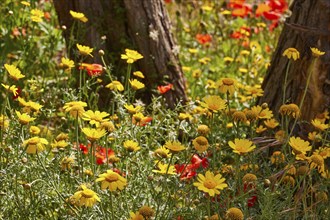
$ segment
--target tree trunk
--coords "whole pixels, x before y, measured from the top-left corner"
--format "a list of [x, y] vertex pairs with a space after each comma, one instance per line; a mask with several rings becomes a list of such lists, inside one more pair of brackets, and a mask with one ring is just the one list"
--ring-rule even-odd
[[[299, 105], [303, 95], [309, 71], [312, 71], [312, 74], [306, 96], [301, 109], [303, 119], [307, 120], [311, 120], [318, 114], [329, 108], [330, 100], [330, 6], [330, 0], [295, 0], [291, 7], [292, 15], [286, 21], [278, 42], [277, 48], [273, 56], [270, 67], [267, 73], [262, 86], [264, 90], [264, 95], [259, 101], [260, 104], [266, 102], [277, 115], [279, 108], [282, 104], [283, 88], [286, 70], [289, 60], [282, 55], [285, 49], [292, 47], [297, 49], [300, 53], [300, 59], [296, 61], [292, 61], [288, 74], [288, 78], [286, 90], [286, 95], [285, 99], [287, 103], [295, 103]], [[311, 64], [313, 59], [310, 47], [315, 47], [326, 53], [317, 59], [314, 68], [310, 69]]]
[[[174, 39], [170, 31], [170, 21], [163, 1], [159, 0], [82, 0], [78, 1], [72, 0], [54, 0], [54, 4], [58, 15], [60, 24], [65, 25], [68, 29], [63, 33], [68, 43], [70, 39], [70, 31], [73, 21], [69, 12], [71, 10], [84, 13], [89, 20], [86, 24], [86, 33], [76, 37], [81, 37], [79, 43], [92, 47], [105, 50], [106, 54], [110, 54], [109, 58], [114, 67], [114, 72], [119, 72], [127, 67], [125, 61], [120, 60], [120, 56], [126, 48], [135, 49], [145, 57], [138, 61], [136, 66], [146, 77], [144, 81], [147, 89], [143, 95], [145, 101], [150, 102], [152, 91], [158, 85], [168, 82], [174, 84], [174, 89], [165, 94], [166, 101], [169, 106], [173, 108], [179, 101], [186, 102], [185, 85], [185, 81], [181, 67], [178, 58], [178, 48]], [[94, 62], [100, 63], [98, 56], [94, 56]], [[102, 36], [106, 37], [102, 44]]]

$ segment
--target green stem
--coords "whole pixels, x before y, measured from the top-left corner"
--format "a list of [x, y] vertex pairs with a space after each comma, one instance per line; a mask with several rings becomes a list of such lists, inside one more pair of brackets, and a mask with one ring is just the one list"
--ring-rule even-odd
[[[299, 105], [300, 115], [301, 113], [301, 109], [303, 105], [307, 92], [310, 82], [311, 76], [313, 72], [313, 68], [317, 59], [318, 58], [314, 58], [310, 67], [309, 66], [308, 76], [302, 98]], [[289, 135], [288, 138], [292, 135], [294, 129], [296, 124], [299, 117], [299, 115], [296, 115], [294, 123], [292, 127]]]
[[78, 119], [79, 115], [77, 111], [77, 114], [75, 122], [76, 139], [76, 148], [77, 152], [78, 166], [78, 175], [83, 173], [83, 164], [81, 163], [81, 159], [79, 139], [79, 130]]
[[285, 75], [284, 83], [283, 88], [283, 93], [282, 104], [283, 106], [286, 102], [286, 93], [287, 81], [289, 69], [291, 64], [291, 60], [289, 60], [286, 70]]
[[113, 202], [112, 194], [110, 191], [110, 205], [111, 219], [114, 220], [115, 218], [114, 217]]
[[131, 66], [132, 68], [131, 64], [128, 64], [126, 76], [125, 81], [125, 88], [128, 92], [129, 90], [129, 82], [131, 71]]
[[208, 216], [210, 219], [211, 215], [211, 210], [210, 212], [211, 208], [211, 198], [213, 198], [209, 196], [208, 203], [207, 212], [208, 210]]

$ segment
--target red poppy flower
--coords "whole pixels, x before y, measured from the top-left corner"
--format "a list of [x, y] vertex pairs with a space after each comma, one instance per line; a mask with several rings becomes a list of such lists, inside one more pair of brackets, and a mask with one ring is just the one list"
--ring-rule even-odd
[[277, 12], [273, 11], [266, 11], [268, 12], [264, 12], [263, 15], [267, 20], [278, 20], [280, 18], [281, 14]]
[[87, 155], [88, 153], [88, 147], [85, 145], [80, 143], [79, 146], [79, 147], [83, 154]]
[[202, 158], [200, 157], [196, 154], [194, 154], [191, 160], [191, 163], [189, 164], [177, 164], [176, 163], [175, 168], [178, 174], [180, 174], [180, 180], [188, 180], [196, 176], [197, 174], [196, 170], [201, 167], [206, 168], [208, 167], [209, 163], [207, 159], [208, 158]]
[[251, 196], [248, 200], [247, 202], [248, 206], [249, 207], [253, 207], [257, 201], [257, 196], [253, 195], [255, 196]]
[[88, 75], [91, 76], [98, 76], [102, 74], [103, 70], [103, 66], [99, 64], [92, 64], [82, 63], [79, 67], [79, 69], [87, 70]]
[[208, 34], [197, 34], [196, 36], [196, 40], [201, 44], [205, 44], [211, 42], [212, 40], [212, 36]]
[[114, 151], [112, 149], [108, 149], [108, 156], [106, 153], [106, 148], [102, 147], [100, 147], [100, 146], [96, 148], [95, 156], [96, 158], [96, 163], [99, 165], [105, 164], [107, 161], [107, 155], [109, 159], [110, 155], [111, 156], [115, 155]]
[[[207, 168], [209, 164], [209, 163], [206, 157], [202, 158], [201, 158], [196, 154], [194, 154], [191, 160], [191, 164], [195, 164], [200, 165], [204, 168]], [[199, 168], [199, 167], [200, 166], [196, 167]]]
[[267, 2], [270, 7], [274, 10], [276, 10], [280, 12], [283, 12], [287, 10], [288, 6], [288, 5], [286, 0], [270, 0]]
[[172, 2], [172, 0], [164, 0], [166, 4], [167, 3], [168, 4]]
[[173, 88], [173, 84], [168, 84], [164, 86], [158, 86], [157, 88], [160, 94], [164, 94]]
[[180, 180], [188, 180], [196, 176], [197, 174], [195, 170], [196, 168], [191, 164], [185, 165], [187, 164], [175, 164], [174, 166], [176, 170], [177, 173], [180, 174]]
[[248, 193], [253, 195], [247, 200], [248, 207], [253, 207], [255, 204], [257, 200], [256, 192], [255, 188], [255, 184], [253, 183], [246, 183], [243, 185], [243, 189], [244, 193]]

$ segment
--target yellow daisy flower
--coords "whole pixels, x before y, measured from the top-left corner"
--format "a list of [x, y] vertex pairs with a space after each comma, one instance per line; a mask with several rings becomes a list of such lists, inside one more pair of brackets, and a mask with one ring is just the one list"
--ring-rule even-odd
[[264, 124], [269, 128], [273, 129], [279, 125], [279, 123], [273, 118], [265, 121], [264, 120]]
[[264, 91], [258, 86], [246, 86], [245, 89], [246, 93], [245, 91], [246, 95], [251, 96], [254, 98], [261, 97], [263, 96]]
[[[330, 147], [320, 147], [320, 148], [314, 151], [313, 154], [319, 155], [323, 157], [325, 159], [329, 157], [330, 157]], [[1, 118], [0, 120], [1, 122]]]
[[310, 165], [310, 169], [318, 168], [317, 169], [319, 173], [324, 173], [325, 171], [325, 167], [324, 160], [322, 156], [317, 154], [313, 154], [312, 156], [308, 158], [308, 161]]
[[153, 215], [154, 217], [155, 212], [151, 207], [147, 206], [141, 206], [143, 207], [139, 208], [138, 212], [139, 210], [139, 212], [144, 218], [145, 219], [147, 220], [152, 219]]
[[52, 148], [64, 148], [68, 146], [70, 144], [64, 140], [60, 140], [58, 141], [56, 140], [51, 144]]
[[93, 190], [89, 189], [84, 185], [82, 185], [81, 184], [80, 189], [82, 189], [75, 193], [74, 194], [71, 198], [75, 205], [80, 206], [90, 207], [94, 206], [97, 202], [100, 202], [100, 198], [98, 196]]
[[228, 142], [229, 146], [233, 149], [233, 152], [238, 154], [243, 155], [254, 150], [256, 147], [253, 143], [252, 141], [245, 139], [241, 139], [235, 138], [234, 142], [230, 141]]
[[137, 151], [141, 149], [141, 148], [137, 142], [130, 140], [126, 140], [128, 141], [125, 141], [123, 145], [125, 149], [126, 149], [130, 152]]
[[207, 108], [212, 111], [215, 112], [222, 110], [226, 108], [226, 101], [222, 99], [221, 98], [220, 96], [212, 95], [210, 96], [208, 96], [203, 99], [204, 101], [205, 102], [201, 102], [201, 106], [205, 108]]
[[323, 139], [322, 138], [321, 134], [315, 131], [313, 132], [309, 132], [308, 134], [308, 138], [311, 142], [312, 141], [318, 142]]
[[62, 171], [69, 170], [70, 170], [72, 166], [74, 163], [74, 157], [66, 157], [68, 156], [65, 157], [62, 159], [60, 164], [61, 168]]
[[41, 152], [45, 150], [45, 145], [49, 144], [48, 143], [48, 141], [46, 139], [37, 137], [33, 137], [28, 139], [23, 142], [23, 147], [26, 147], [26, 152], [29, 154], [35, 154]]
[[166, 148], [162, 146], [162, 147], [159, 148], [155, 150], [153, 154], [155, 156], [153, 157], [162, 158], [170, 158], [171, 156], [171, 155], [170, 151]]
[[256, 129], [256, 133], [259, 134], [267, 130], [268, 129], [263, 126], [264, 125], [259, 125]]
[[28, 124], [28, 123], [33, 121], [37, 118], [30, 117], [28, 114], [24, 113], [22, 115], [19, 111], [15, 111], [17, 116], [18, 116], [18, 119], [21, 124], [24, 125]]
[[106, 131], [111, 132], [115, 131], [115, 124], [114, 126], [113, 122], [109, 121], [104, 121], [103, 123], [102, 121], [99, 128], [101, 129], [105, 129]]
[[30, 5], [30, 3], [26, 1], [22, 1], [20, 2], [23, 6], [24, 5], [29, 7]]
[[234, 58], [230, 57], [224, 57], [224, 61], [230, 63], [234, 61]]
[[143, 83], [135, 79], [131, 80], [129, 80], [130, 84], [134, 91], [135, 90], [143, 89], [145, 86]]
[[181, 120], [191, 120], [192, 118], [191, 114], [187, 113], [179, 113], [178, 119], [179, 118]]
[[219, 91], [219, 92], [224, 94], [229, 93], [230, 95], [234, 94], [236, 86], [236, 80], [231, 78], [223, 78], [221, 79], [216, 82], [216, 86], [218, 87]]
[[199, 125], [197, 129], [197, 132], [201, 135], [205, 136], [208, 135], [209, 131], [210, 133], [210, 129], [207, 125], [203, 124], [201, 125]]
[[285, 104], [281, 106], [280, 105], [279, 113], [282, 115], [286, 115], [290, 116], [294, 118], [299, 118], [301, 114], [299, 107], [296, 104], [292, 103], [290, 104]]
[[30, 133], [34, 135], [38, 135], [40, 132], [41, 131], [39, 127], [35, 126], [31, 126], [29, 130]]
[[243, 212], [238, 208], [234, 207], [231, 208], [226, 211], [226, 219], [229, 220], [243, 220], [244, 218]]
[[124, 106], [127, 111], [131, 114], [135, 114], [141, 111], [142, 110], [142, 106], [138, 106], [134, 107], [134, 106], [130, 104], [129, 106], [129, 104], [125, 104]]
[[134, 74], [133, 75], [140, 78], [145, 78], [145, 77], [141, 71], [136, 71], [132, 73]]
[[234, 111], [236, 112], [232, 113], [232, 117], [234, 122], [246, 122], [247, 120], [247, 118], [244, 112], [242, 111]]
[[188, 52], [192, 54], [196, 54], [198, 51], [198, 49], [194, 48], [190, 48], [189, 47]]
[[314, 119], [314, 121], [313, 119], [311, 123], [317, 130], [322, 131], [323, 131], [329, 128], [329, 125], [327, 124], [321, 123], [323, 122], [317, 119]]
[[13, 93], [14, 96], [17, 96], [18, 94], [18, 87], [17, 89], [16, 85], [8, 86], [10, 85], [1, 84], [7, 91]]
[[177, 174], [176, 171], [175, 167], [172, 165], [168, 164], [164, 164], [160, 162], [158, 162], [157, 165], [158, 169], [156, 170], [152, 170], [152, 172], [163, 174], [169, 174], [173, 175]]
[[198, 179], [197, 177], [198, 182], [194, 182], [193, 185], [197, 187], [200, 190], [206, 193], [207, 193], [212, 197], [221, 193], [218, 191], [223, 189], [229, 186], [225, 183], [225, 179], [224, 177], [223, 179], [221, 174], [214, 175], [214, 173], [207, 171], [205, 174], [205, 176], [201, 174], [198, 174]]
[[171, 153], [177, 153], [186, 149], [185, 148], [179, 141], [167, 141], [164, 146], [165, 147], [170, 150]]
[[106, 84], [106, 88], [109, 88], [110, 90], [119, 91], [119, 92], [124, 91], [124, 86], [118, 81], [113, 81], [107, 85]]
[[107, 188], [112, 192], [117, 190], [123, 190], [124, 188], [127, 184], [127, 180], [123, 177], [117, 173], [111, 170], [107, 170], [106, 173], [101, 174], [100, 173], [99, 178], [96, 179], [96, 182], [101, 182], [101, 189], [103, 190]]
[[295, 61], [300, 58], [300, 54], [298, 50], [294, 48], [290, 48], [286, 49], [283, 53], [283, 56], [285, 56], [289, 59], [291, 59], [291, 58]]
[[300, 137], [290, 137], [289, 144], [292, 148], [292, 153], [296, 155], [301, 154], [305, 155], [307, 151], [309, 151], [313, 148], [309, 145], [311, 144], [307, 141], [302, 140]]
[[209, 57], [204, 57], [198, 60], [201, 64], [205, 65], [209, 63], [211, 60], [211, 58]]
[[90, 128], [84, 127], [86, 128], [82, 128], [82, 131], [86, 136], [88, 140], [92, 141], [92, 142], [97, 140], [104, 136], [106, 134], [106, 130], [102, 129], [98, 129]]
[[143, 58], [143, 56], [141, 54], [134, 50], [126, 49], [125, 50], [125, 54], [121, 54], [121, 59], [126, 60], [128, 61], [126, 62], [130, 64], [133, 63], [138, 60]]
[[257, 114], [259, 119], [269, 119], [273, 117], [273, 114], [271, 110], [267, 107], [268, 108], [263, 108], [262, 106], [258, 105], [256, 106], [254, 106], [250, 109], [256, 114]]
[[94, 56], [91, 54], [93, 52], [93, 48], [90, 48], [90, 47], [78, 44], [76, 44], [77, 49], [78, 49], [80, 54], [86, 56], [88, 55], [92, 57]]
[[14, 65], [4, 64], [5, 69], [8, 71], [9, 75], [9, 77], [17, 81], [18, 80], [25, 77], [25, 75], [21, 74], [21, 71], [16, 67]]
[[61, 62], [59, 66], [67, 71], [71, 70], [71, 67], [72, 69], [75, 65], [74, 66], [74, 61], [69, 59], [69, 58], [62, 57], [61, 60]]
[[325, 54], [326, 53], [321, 51], [317, 48], [310, 48], [312, 52], [312, 55], [317, 58], [318, 57], [319, 57]]
[[43, 17], [44, 17], [44, 12], [38, 9], [32, 9], [31, 12], [31, 19], [33, 22], [37, 22], [37, 23], [41, 22]]
[[36, 102], [31, 101], [27, 101], [29, 102], [26, 102], [26, 106], [24, 106], [36, 112], [40, 112], [38, 111], [44, 106]]
[[77, 116], [81, 117], [85, 111], [84, 108], [85, 107], [87, 107], [87, 103], [86, 102], [78, 101], [73, 101], [65, 104], [63, 108], [65, 111], [66, 112], [70, 112], [70, 116], [71, 115], [76, 118]]
[[89, 20], [88, 19], [83, 13], [77, 12], [70, 10], [70, 15], [75, 19], [81, 21], [85, 23]]
[[194, 148], [200, 153], [204, 152], [208, 149], [209, 145], [208, 141], [205, 137], [201, 136], [200, 136], [196, 138], [195, 138], [192, 143], [193, 143]]
[[89, 122], [92, 125], [96, 125], [94, 126], [99, 127], [102, 122], [105, 122], [110, 120], [109, 118], [105, 118], [111, 115], [105, 112], [95, 111], [94, 113], [92, 110], [88, 110], [82, 114], [82, 119]]

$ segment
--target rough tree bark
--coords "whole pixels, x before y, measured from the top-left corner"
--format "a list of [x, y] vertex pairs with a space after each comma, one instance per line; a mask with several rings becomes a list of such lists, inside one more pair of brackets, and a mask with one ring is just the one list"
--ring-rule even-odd
[[303, 105], [301, 110], [303, 119], [308, 120], [312, 119], [318, 114], [329, 108], [330, 100], [330, 7], [330, 0], [295, 0], [291, 6], [292, 15], [286, 20], [285, 25], [280, 36], [277, 47], [272, 59], [270, 68], [267, 73], [262, 86], [264, 90], [264, 96], [259, 101], [259, 103], [268, 103], [271, 109], [278, 115], [279, 108], [282, 104], [283, 88], [286, 69], [288, 63], [288, 59], [282, 56], [284, 50], [290, 47], [296, 48], [300, 53], [300, 59], [292, 63], [288, 75], [288, 79], [286, 91], [286, 102], [299, 104], [303, 94], [310, 65], [313, 58], [311, 52], [310, 47], [315, 47], [327, 53], [316, 61], [315, 66]]
[[[110, 60], [114, 65], [115, 71], [125, 68], [125, 62], [120, 60], [120, 54], [124, 53], [124, 48], [135, 49], [145, 57], [136, 63], [138, 70], [142, 71], [146, 78], [144, 82], [146, 85], [147, 90], [144, 94], [144, 100], [150, 101], [151, 97], [151, 90], [165, 81], [174, 84], [174, 89], [165, 94], [166, 101], [169, 106], [174, 107], [179, 101], [186, 102], [187, 98], [185, 92], [185, 81], [178, 57], [177, 45], [171, 33], [170, 21], [163, 1], [159, 0], [77, 0], [54, 0], [54, 4], [58, 15], [60, 24], [65, 25], [68, 29], [63, 33], [68, 43], [70, 36], [70, 31], [73, 21], [69, 12], [71, 10], [84, 13], [89, 20], [86, 24], [86, 32], [83, 36], [83, 44], [93, 47], [106, 50], [108, 54], [111, 54]], [[105, 44], [101, 44], [101, 36], [106, 36]], [[96, 55], [94, 62], [99, 62]]]

